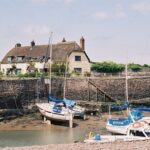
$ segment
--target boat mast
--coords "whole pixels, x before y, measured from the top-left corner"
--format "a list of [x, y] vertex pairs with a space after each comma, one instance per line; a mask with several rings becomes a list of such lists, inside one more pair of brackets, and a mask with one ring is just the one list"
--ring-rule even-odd
[[51, 89], [52, 85], [51, 76], [51, 72], [52, 58], [52, 36], [53, 32], [50, 33], [49, 42], [49, 54], [50, 52], [49, 58], [50, 56], [49, 65], [49, 95], [51, 95]]
[[126, 62], [125, 71], [125, 75], [126, 73], [125, 77], [126, 75], [125, 80], [125, 87], [126, 91], [125, 89], [126, 95], [126, 102], [128, 103], [129, 102], [128, 97], [128, 64]]
[[[128, 106], [129, 100], [128, 87], [128, 54], [126, 54], [126, 59], [125, 72], [125, 95], [127, 96], [125, 96], [127, 104]], [[127, 115], [129, 113], [129, 109], [127, 106]]]
[[68, 55], [67, 57], [65, 67], [64, 82], [64, 88], [63, 99], [67, 98], [66, 97], [66, 84], [67, 74], [68, 64], [67, 66], [68, 62]]

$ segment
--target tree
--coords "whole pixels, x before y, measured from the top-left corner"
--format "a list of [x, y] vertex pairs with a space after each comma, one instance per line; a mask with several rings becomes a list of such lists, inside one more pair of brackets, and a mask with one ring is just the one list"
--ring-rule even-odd
[[64, 75], [66, 70], [66, 62], [62, 61], [63, 62], [53, 62], [52, 67], [52, 72], [53, 72], [57, 75]]

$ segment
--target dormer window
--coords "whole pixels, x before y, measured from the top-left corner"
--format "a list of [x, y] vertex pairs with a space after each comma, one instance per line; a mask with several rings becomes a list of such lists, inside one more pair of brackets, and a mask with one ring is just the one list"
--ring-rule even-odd
[[8, 63], [11, 63], [12, 62], [14, 57], [12, 56], [11, 56], [7, 58]]
[[24, 57], [25, 56], [17, 56], [17, 61], [23, 61]]
[[81, 61], [81, 56], [75, 56], [75, 61]]

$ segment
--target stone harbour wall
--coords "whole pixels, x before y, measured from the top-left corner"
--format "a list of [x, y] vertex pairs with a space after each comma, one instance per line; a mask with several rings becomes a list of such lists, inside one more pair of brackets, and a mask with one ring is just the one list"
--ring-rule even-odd
[[[49, 85], [47, 81], [46, 84], [44, 79], [38, 80], [40, 79], [21, 79], [23, 80], [17, 79], [19, 80], [0, 80], [0, 109], [15, 108], [23, 108], [33, 103], [33, 105], [36, 101], [40, 101], [45, 100], [47, 96], [49, 91]], [[120, 100], [121, 101], [125, 100], [125, 78], [115, 78], [111, 77], [109, 78], [67, 78], [65, 92], [66, 98], [85, 101], [93, 100], [104, 101], [104, 94], [103, 94], [99, 91], [97, 91], [95, 87], [90, 84], [88, 84], [88, 80], [89, 80], [96, 85], [100, 89], [105, 92], [114, 99]], [[132, 78], [128, 79], [128, 83], [129, 99], [141, 99], [150, 98], [150, 77], [147, 77], [143, 78]], [[64, 94], [64, 82], [65, 82], [63, 78], [53, 78], [52, 81], [52, 94], [53, 96], [58, 98], [62, 98]]]

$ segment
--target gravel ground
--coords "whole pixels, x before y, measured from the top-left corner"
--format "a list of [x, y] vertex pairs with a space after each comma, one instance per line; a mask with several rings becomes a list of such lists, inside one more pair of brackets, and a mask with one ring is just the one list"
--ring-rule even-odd
[[107, 143], [103, 143], [99, 144], [101, 143], [89, 144], [81, 143], [65, 144], [60, 144], [54, 145], [54, 144], [42, 146], [23, 147], [11, 148], [0, 148], [0, 150], [150, 150], [150, 140], [145, 140], [147, 141], [142, 141], [126, 142], [119, 142]]

